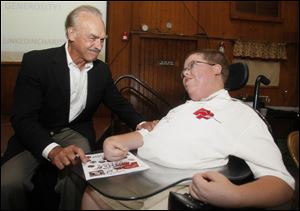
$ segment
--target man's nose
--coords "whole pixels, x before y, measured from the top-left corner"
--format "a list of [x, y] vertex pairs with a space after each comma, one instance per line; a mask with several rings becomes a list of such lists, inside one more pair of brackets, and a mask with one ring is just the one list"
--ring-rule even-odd
[[103, 48], [103, 44], [104, 44], [102, 40], [100, 38], [96, 40], [94, 44], [96, 45], [94, 47], [100, 50]]

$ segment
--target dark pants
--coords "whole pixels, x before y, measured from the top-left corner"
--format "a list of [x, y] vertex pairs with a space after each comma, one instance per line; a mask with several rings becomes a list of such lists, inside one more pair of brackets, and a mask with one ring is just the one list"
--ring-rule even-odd
[[[15, 156], [6, 162], [1, 166], [1, 209], [24, 209], [28, 208], [28, 198], [26, 193], [33, 190], [32, 178], [41, 162], [34, 157], [29, 151], [23, 151], [23, 152]], [[56, 192], [61, 196], [60, 200], [59, 209], [80, 209], [82, 195], [85, 185], [83, 181], [73, 174], [67, 174], [63, 171], [59, 171], [58, 178], [55, 188]], [[53, 136], [54, 141], [64, 147], [73, 144], [82, 148], [86, 152], [90, 152], [90, 147], [87, 139], [80, 134], [73, 130], [68, 128], [65, 128], [59, 133]]]

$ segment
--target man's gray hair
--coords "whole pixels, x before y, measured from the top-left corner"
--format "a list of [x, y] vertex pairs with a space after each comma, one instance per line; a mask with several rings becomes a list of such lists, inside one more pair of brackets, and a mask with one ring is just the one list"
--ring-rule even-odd
[[88, 5], [83, 5], [81, 6], [80, 6], [71, 11], [68, 15], [65, 22], [65, 28], [67, 37], [68, 37], [67, 33], [67, 29], [70, 27], [74, 27], [76, 25], [76, 21], [79, 16], [79, 15], [81, 12], [85, 12], [93, 14], [96, 16], [100, 17], [102, 20], [102, 14], [99, 9], [96, 8], [92, 6]]

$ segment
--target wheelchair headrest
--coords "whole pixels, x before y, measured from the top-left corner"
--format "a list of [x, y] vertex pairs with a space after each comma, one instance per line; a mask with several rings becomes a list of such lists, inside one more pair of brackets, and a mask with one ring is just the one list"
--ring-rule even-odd
[[246, 84], [248, 82], [249, 72], [247, 64], [239, 62], [240, 63], [234, 63], [229, 66], [229, 73], [228, 78], [225, 84], [225, 89], [229, 91], [237, 90], [243, 88]]

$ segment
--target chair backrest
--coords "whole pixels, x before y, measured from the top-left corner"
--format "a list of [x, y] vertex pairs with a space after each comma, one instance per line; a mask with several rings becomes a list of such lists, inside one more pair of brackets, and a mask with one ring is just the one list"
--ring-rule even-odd
[[288, 136], [287, 143], [289, 152], [297, 167], [299, 168], [299, 131], [292, 131]]
[[247, 64], [239, 62], [238, 63], [234, 63], [229, 65], [229, 73], [227, 81], [225, 83], [225, 88], [226, 90], [231, 91], [237, 90], [242, 88], [247, 84], [249, 76], [249, 72]]

